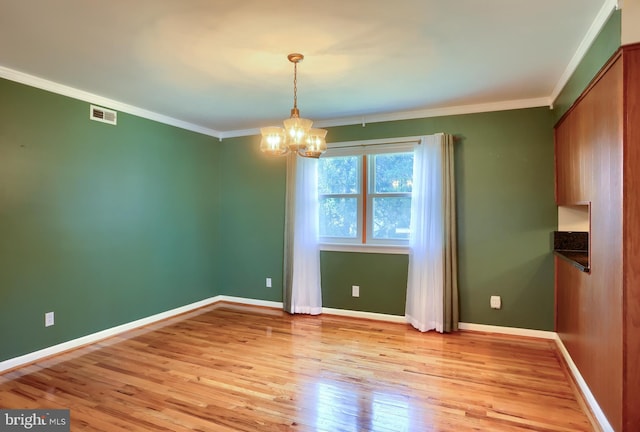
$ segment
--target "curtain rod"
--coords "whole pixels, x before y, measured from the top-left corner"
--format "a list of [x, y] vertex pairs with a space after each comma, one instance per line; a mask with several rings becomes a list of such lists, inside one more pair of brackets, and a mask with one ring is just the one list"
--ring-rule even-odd
[[402, 137], [379, 139], [370, 140], [348, 141], [339, 142], [331, 143], [327, 143], [328, 148], [338, 148], [361, 147], [365, 147], [378, 145], [399, 144], [403, 144], [414, 143], [419, 144], [422, 136], [410, 136], [406, 137]]

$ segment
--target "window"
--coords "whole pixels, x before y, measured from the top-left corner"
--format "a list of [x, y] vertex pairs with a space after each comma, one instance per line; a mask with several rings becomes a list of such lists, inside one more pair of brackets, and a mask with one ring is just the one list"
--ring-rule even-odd
[[413, 174], [413, 151], [411, 145], [403, 144], [335, 148], [328, 151], [319, 161], [319, 180], [318, 178], [320, 237], [322, 243], [384, 245], [403, 246], [408, 244], [411, 209], [411, 197]]
[[344, 156], [340, 157], [324, 157], [319, 160], [319, 179], [318, 183], [319, 193], [319, 203], [320, 237], [339, 239], [357, 239], [361, 237], [362, 227], [359, 222], [362, 204], [361, 182], [362, 160], [360, 156]]

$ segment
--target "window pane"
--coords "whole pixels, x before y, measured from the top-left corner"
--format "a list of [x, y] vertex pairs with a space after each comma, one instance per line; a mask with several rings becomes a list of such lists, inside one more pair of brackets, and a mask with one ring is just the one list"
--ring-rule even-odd
[[359, 156], [347, 156], [343, 157], [331, 157], [319, 159], [319, 174], [319, 194], [336, 194], [359, 193], [359, 173], [358, 164]]
[[319, 218], [319, 233], [321, 237], [331, 237], [356, 238], [357, 234], [357, 198], [337, 198], [325, 197], [320, 199], [319, 206], [320, 211]]
[[373, 199], [373, 223], [372, 230], [374, 239], [398, 239], [407, 240], [409, 237], [409, 232], [411, 213], [411, 197], [399, 197], [379, 198], [377, 197]]
[[373, 156], [375, 173], [374, 186], [374, 193], [411, 192], [412, 188], [413, 168], [413, 151], [406, 153], [398, 153], [378, 154]]

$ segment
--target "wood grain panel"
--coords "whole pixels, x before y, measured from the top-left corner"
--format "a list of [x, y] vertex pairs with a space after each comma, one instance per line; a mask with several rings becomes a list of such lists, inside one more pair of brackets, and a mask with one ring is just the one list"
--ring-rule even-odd
[[594, 123], [592, 101], [586, 97], [582, 105], [576, 107], [572, 115], [566, 116], [556, 129], [555, 146], [556, 168], [556, 202], [560, 205], [573, 205], [587, 203], [591, 195], [592, 181], [592, 154], [588, 138], [593, 134]]
[[[640, 423], [640, 410], [637, 405], [640, 394], [640, 273], [640, 43], [621, 48], [557, 126], [566, 130], [556, 130], [556, 140], [571, 140], [571, 149], [575, 148], [575, 140], [586, 142], [590, 147], [592, 176], [590, 201], [591, 205], [591, 277], [583, 281], [560, 261], [556, 263], [557, 328], [575, 362], [615, 431], [636, 432]], [[574, 198], [569, 187], [565, 187], [565, 197]]]
[[[566, 201], [559, 204], [574, 204], [580, 201], [591, 201], [590, 262], [591, 274], [581, 273], [564, 262], [556, 261], [557, 329], [571, 356], [611, 424], [617, 431], [622, 430], [623, 351], [622, 324], [623, 320], [622, 249], [622, 80], [623, 62], [618, 55], [607, 65], [557, 127], [556, 139], [569, 139], [568, 169], [570, 185], [564, 186]], [[561, 141], [556, 148], [564, 146]]]
[[573, 173], [571, 172], [572, 166], [570, 162], [571, 158], [571, 132], [572, 128], [570, 124], [572, 118], [567, 117], [555, 130], [555, 196], [557, 205], [567, 205], [572, 202], [573, 197], [570, 188], [572, 183]]
[[575, 203], [591, 201], [594, 194], [594, 189], [597, 185], [593, 185], [594, 177], [594, 167], [592, 166], [593, 152], [593, 137], [597, 134], [596, 130], [599, 124], [597, 102], [594, 97], [585, 97], [582, 104], [576, 109], [576, 113], [573, 117], [575, 126], [574, 129], [575, 135], [572, 141], [572, 160], [575, 166], [574, 168], [575, 176], [574, 178], [575, 186], [573, 186]]
[[4, 408], [70, 408], [72, 431], [446, 431], [592, 431], [592, 426], [577, 400], [554, 341], [466, 332], [451, 334], [421, 333], [407, 325], [329, 316], [291, 316], [280, 311], [227, 304], [218, 304], [89, 346], [0, 376], [0, 405]]
[[615, 430], [622, 430], [623, 351], [622, 326], [623, 319], [622, 252], [623, 247], [622, 224], [622, 156], [622, 80], [623, 62], [619, 57], [584, 99], [590, 103], [592, 127], [591, 137], [593, 168], [593, 193], [591, 209], [591, 282], [589, 302], [585, 305], [586, 317], [592, 322], [591, 333], [585, 336], [585, 347], [598, 347], [585, 349], [583, 361], [590, 378], [591, 389]]
[[640, 44], [623, 48], [625, 97], [624, 108], [625, 127], [624, 136], [624, 263], [624, 343], [625, 351], [624, 374], [625, 378], [624, 395], [624, 431], [636, 430], [640, 424], [640, 409], [638, 409], [640, 396], [640, 233]]
[[557, 330], [565, 346], [570, 353], [578, 353], [581, 349], [581, 335], [588, 331], [587, 327], [589, 323], [581, 313], [581, 309], [575, 305], [585, 304], [584, 296], [587, 292], [590, 281], [590, 275], [586, 273], [579, 271], [568, 262], [558, 257], [554, 257], [555, 261], [556, 277], [556, 286]]

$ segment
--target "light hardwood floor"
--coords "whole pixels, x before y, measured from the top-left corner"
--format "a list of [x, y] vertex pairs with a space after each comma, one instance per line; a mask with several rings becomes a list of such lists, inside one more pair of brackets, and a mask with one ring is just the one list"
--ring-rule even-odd
[[0, 408], [70, 408], [72, 431], [454, 431], [592, 431], [591, 425], [577, 398], [553, 341], [465, 332], [451, 334], [421, 333], [406, 325], [330, 316], [291, 316], [275, 310], [220, 303], [0, 375]]

